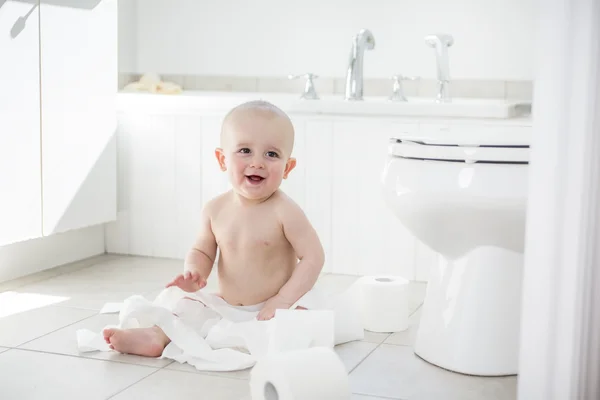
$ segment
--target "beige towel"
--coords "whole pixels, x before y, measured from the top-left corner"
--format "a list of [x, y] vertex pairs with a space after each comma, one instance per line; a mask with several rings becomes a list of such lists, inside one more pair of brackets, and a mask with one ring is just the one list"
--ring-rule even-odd
[[159, 75], [151, 73], [147, 73], [142, 76], [138, 82], [134, 82], [129, 84], [125, 86], [124, 90], [129, 91], [147, 91], [152, 93], [163, 94], [177, 94], [182, 92], [182, 87], [172, 82], [166, 82], [162, 81]]

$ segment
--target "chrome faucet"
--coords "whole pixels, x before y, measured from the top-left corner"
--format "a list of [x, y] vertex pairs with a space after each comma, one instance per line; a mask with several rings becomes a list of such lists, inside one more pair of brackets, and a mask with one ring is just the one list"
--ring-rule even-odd
[[453, 37], [448, 34], [433, 34], [425, 37], [426, 44], [435, 49], [437, 69], [438, 90], [436, 102], [451, 102], [449, 90], [450, 75], [449, 72], [449, 63], [448, 48], [453, 45], [454, 41]]
[[296, 79], [301, 77], [305, 77], [307, 79], [305, 84], [304, 93], [299, 97], [302, 99], [316, 100], [320, 98], [319, 97], [316, 92], [315, 86], [313, 80], [319, 76], [311, 73], [307, 73], [302, 75], [288, 75], [288, 79]]
[[361, 29], [358, 34], [354, 36], [350, 55], [346, 79], [345, 96], [345, 100], [362, 100], [363, 96], [363, 65], [364, 51], [373, 49], [375, 45], [374, 37], [370, 31], [366, 29]]

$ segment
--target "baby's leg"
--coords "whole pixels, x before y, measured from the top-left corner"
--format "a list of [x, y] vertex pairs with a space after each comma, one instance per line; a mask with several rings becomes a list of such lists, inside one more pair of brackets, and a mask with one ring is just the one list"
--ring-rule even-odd
[[111, 346], [109, 347], [121, 353], [152, 357], [159, 357], [162, 353], [164, 349], [170, 342], [170, 340], [158, 325], [150, 328], [138, 328], [125, 330], [113, 328], [105, 329], [103, 333], [105, 341]]
[[[151, 357], [158, 357], [162, 355], [164, 349], [171, 341], [166, 335], [162, 329], [157, 326], [149, 328], [138, 328], [125, 330], [114, 328], [103, 330], [104, 340], [110, 345], [110, 348], [122, 353]], [[195, 304], [199, 304], [201, 308], [195, 307], [189, 307], [189, 303], [180, 301], [173, 311], [173, 315], [186, 321], [191, 327], [195, 327], [201, 330], [207, 318], [215, 317], [216, 313], [212, 312], [206, 313], [206, 305], [198, 300], [184, 296], [183, 300], [191, 301]]]

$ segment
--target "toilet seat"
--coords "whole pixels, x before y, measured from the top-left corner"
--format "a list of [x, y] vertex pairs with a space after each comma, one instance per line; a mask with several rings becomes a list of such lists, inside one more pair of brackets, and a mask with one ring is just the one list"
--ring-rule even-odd
[[450, 162], [481, 163], [508, 164], [528, 164], [530, 148], [528, 142], [522, 141], [512, 144], [506, 141], [487, 141], [470, 138], [470, 140], [453, 140], [449, 137], [445, 138], [410, 137], [390, 138], [389, 154], [394, 157], [419, 160]]

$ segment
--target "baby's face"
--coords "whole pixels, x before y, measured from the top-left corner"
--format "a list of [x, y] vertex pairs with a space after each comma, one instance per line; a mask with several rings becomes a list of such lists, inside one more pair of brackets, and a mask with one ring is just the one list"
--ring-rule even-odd
[[274, 193], [295, 165], [295, 160], [290, 158], [293, 144], [293, 128], [288, 121], [280, 117], [254, 112], [248, 112], [240, 114], [225, 124], [224, 131], [222, 149], [217, 149], [217, 157], [222, 169], [229, 172], [230, 181], [235, 191], [246, 198], [253, 200], [265, 199]]

